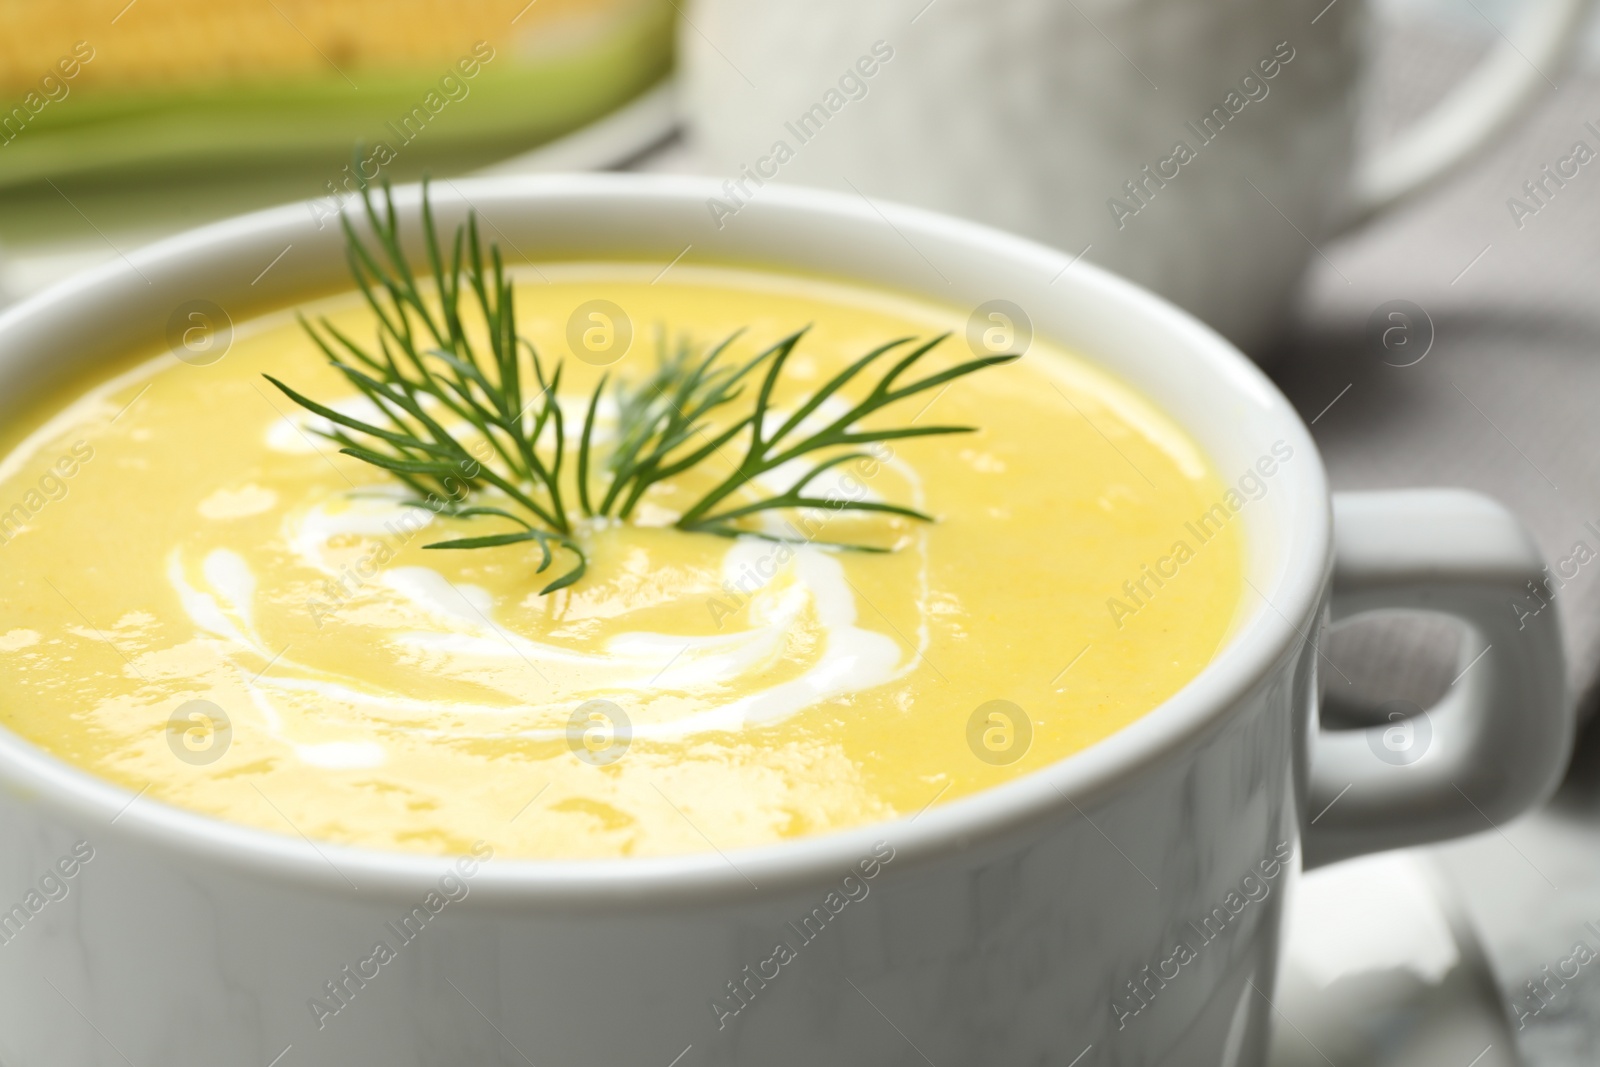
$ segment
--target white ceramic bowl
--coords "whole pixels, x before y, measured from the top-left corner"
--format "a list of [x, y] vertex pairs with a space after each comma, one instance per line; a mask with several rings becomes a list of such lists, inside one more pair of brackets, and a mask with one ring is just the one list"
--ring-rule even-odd
[[[1553, 613], [1516, 630], [1503, 604], [1541, 562], [1517, 522], [1485, 499], [1453, 492], [1373, 495], [1339, 502], [1337, 569], [1325, 474], [1305, 428], [1280, 393], [1232, 347], [1184, 313], [1113, 275], [987, 228], [855, 197], [770, 186], [719, 231], [707, 211], [710, 183], [626, 175], [444, 182], [434, 200], [446, 226], [475, 206], [508, 252], [534, 260], [579, 256], [750, 263], [859, 281], [970, 308], [999, 296], [1026, 308], [1038, 333], [1086, 354], [1131, 381], [1188, 427], [1230, 483], [1256, 470], [1264, 492], [1224, 514], [1244, 526], [1250, 584], [1245, 615], [1226, 649], [1180, 693], [1125, 730], [1041, 772], [893, 823], [740, 852], [605, 862], [487, 861], [464, 880], [470, 891], [402, 939], [396, 926], [448, 873], [448, 861], [314, 844], [176, 810], [93, 778], [0, 731], [0, 909], [0, 969], [0, 1061], [9, 1067], [243, 1064], [782, 1064], [1258, 1063], [1263, 1043], [1283, 887], [1304, 843], [1314, 861], [1466, 831], [1521, 810], [1549, 789], [1570, 741]], [[162, 339], [173, 309], [194, 298], [215, 301], [236, 321], [348, 286], [339, 230], [294, 204], [177, 236], [46, 292], [0, 315], [0, 397], [13, 408], [48, 380]], [[1431, 747], [1404, 766], [1380, 755], [1382, 732], [1318, 733], [1313, 723], [1320, 632], [1336, 568], [1335, 612], [1416, 606], [1455, 613], [1475, 628], [1466, 653], [1493, 648], [1432, 715]], [[25, 895], [82, 841], [93, 859], [76, 864], [65, 897], [32, 910]], [[830, 911], [850, 870], [866, 896]], [[397, 194], [414, 235], [418, 193], [413, 187]], [[1065, 648], [1037, 669], [1049, 678], [1078, 650]], [[365, 970], [380, 939], [397, 958]], [[788, 964], [768, 964], [781, 940], [796, 952]]]

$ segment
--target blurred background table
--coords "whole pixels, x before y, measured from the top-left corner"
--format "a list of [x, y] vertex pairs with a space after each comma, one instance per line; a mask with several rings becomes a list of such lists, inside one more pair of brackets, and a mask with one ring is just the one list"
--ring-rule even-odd
[[[1445, 186], [1375, 224], [1325, 247], [1300, 288], [1292, 328], [1269, 358], [1270, 370], [1315, 432], [1337, 490], [1452, 484], [1488, 492], [1525, 517], [1551, 561], [1573, 557], [1577, 543], [1600, 550], [1600, 167], [1586, 167], [1535, 216], [1515, 221], [1506, 200], [1580, 139], [1600, 149], [1586, 122], [1600, 127], [1600, 33], [1585, 42], [1581, 61], [1497, 147]], [[1551, 809], [1431, 853], [1447, 870], [1481, 938], [1511, 1015], [1537, 1005], [1516, 1034], [1521, 1054], [1536, 1067], [1600, 1064], [1600, 960], [1535, 1001], [1524, 983], [1542, 979], [1582, 942], [1600, 954], [1600, 722], [1583, 733], [1569, 778]], [[121, 144], [125, 164], [62, 172], [58, 181], [3, 174], [8, 149], [0, 149], [0, 304], [166, 233], [273, 202], [322, 196], [330, 137], [285, 131], [286, 141], [310, 150], [281, 152], [278, 166], [223, 167], [210, 178], [180, 172], [217, 162], [200, 159], [154, 176], [137, 171], [138, 145]], [[659, 15], [641, 4], [636, 30], [603, 40], [576, 65], [532, 75], [518, 92], [539, 115], [457, 143], [443, 136], [396, 167], [393, 175], [466, 173], [565, 134], [655, 85], [671, 57]], [[1494, 40], [1514, 0], [1387, 0], [1371, 138], [1380, 140], [1436, 99]], [[1392, 624], [1341, 631], [1328, 649], [1354, 683], [1334, 701], [1351, 715], [1398, 698], [1426, 706], [1453, 681], [1448, 638], [1427, 626]], [[608, 122], [503, 169], [626, 165], [645, 170], [693, 172], [693, 150], [669, 138], [670, 100], [659, 93]], [[1568, 636], [1571, 682], [1581, 715], [1590, 722], [1600, 695], [1600, 566], [1589, 561], [1553, 597]], [[1431, 320], [1432, 346], [1420, 363], [1393, 367], [1370, 342], [1367, 326], [1377, 307], [1397, 298], [1414, 302]], [[400, 80], [395, 99], [407, 102], [419, 87]], [[565, 85], [565, 98], [539, 97], [540, 86]], [[311, 100], [301, 121], [329, 118]]]

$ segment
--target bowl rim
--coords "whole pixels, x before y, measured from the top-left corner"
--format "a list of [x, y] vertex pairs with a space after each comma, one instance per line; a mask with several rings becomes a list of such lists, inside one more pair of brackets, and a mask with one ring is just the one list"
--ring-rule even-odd
[[[825, 216], [846, 222], [881, 226], [1040, 269], [1115, 309], [1150, 319], [1181, 344], [1190, 366], [1204, 366], [1246, 392], [1296, 451], [1294, 516], [1308, 549], [1285, 565], [1276, 585], [1261, 593], [1268, 607], [1237, 627], [1210, 663], [1170, 698], [1126, 726], [1081, 751], [1005, 782], [907, 817], [755, 847], [651, 857], [591, 860], [497, 859], [476, 869], [465, 905], [542, 904], [581, 907], [704, 903], [834, 882], [883, 841], [892, 848], [900, 869], [948, 855], [1044, 819], [1088, 818], [1084, 811], [1142, 771], [1177, 757], [1226, 723], [1257, 685], [1302, 647], [1321, 603], [1331, 567], [1331, 503], [1321, 458], [1302, 419], [1261, 370], [1219, 334], [1170, 302], [1102, 268], [1021, 237], [931, 211], [829, 191], [768, 183], [745, 209]], [[37, 803], [73, 827], [97, 826], [98, 841], [128, 844], [323, 892], [406, 898], [431, 887], [459, 861], [453, 857], [383, 851], [273, 833], [154, 801], [69, 764], [0, 726], [0, 785], [14, 801]], [[146, 278], [178, 271], [195, 256], [218, 256], [267, 239], [291, 243], [317, 217], [304, 200], [216, 222], [161, 240], [56, 284], [0, 312], [0, 343], [71, 314], [113, 285], [124, 284], [129, 266]], [[725, 194], [712, 178], [637, 174], [571, 174], [452, 180], [432, 187], [432, 202], [552, 210], [572, 201], [641, 201], [679, 208]], [[419, 185], [395, 186], [396, 207], [413, 211], [420, 200]], [[774, 259], [753, 266], [783, 269], [782, 250]]]

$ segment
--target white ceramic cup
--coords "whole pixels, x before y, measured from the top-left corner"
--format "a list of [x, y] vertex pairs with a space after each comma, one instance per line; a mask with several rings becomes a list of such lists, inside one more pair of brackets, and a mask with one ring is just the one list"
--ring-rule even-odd
[[[750, 263], [904, 291], [967, 308], [1001, 297], [1024, 308], [1035, 330], [1121, 375], [1187, 426], [1234, 489], [1209, 520], [1242, 524], [1250, 581], [1237, 629], [1215, 660], [1169, 701], [1106, 740], [1034, 774], [890, 823], [749, 850], [603, 862], [452, 861], [321, 844], [190, 814], [94, 778], [0, 730], [0, 1018], [0, 1062], [9, 1067], [433, 1064], [795, 1064], [1259, 1064], [1264, 1043], [1284, 887], [1304, 852], [1309, 863], [1477, 830], [1525, 809], [1551, 789], [1571, 743], [1555, 615], [1518, 619], [1509, 608], [1542, 561], [1518, 522], [1488, 499], [1457, 491], [1330, 496], [1312, 438], [1287, 402], [1246, 358], [1191, 316], [1111, 274], [977, 224], [820, 191], [774, 187], [721, 231], [704, 214], [710, 183], [691, 179], [577, 176], [464, 181], [436, 188], [436, 213], [449, 225], [472, 203], [506, 250], [530, 259], [598, 257]], [[340, 232], [294, 204], [176, 236], [0, 313], [0, 397], [13, 408], [45, 381], [164, 340], [174, 307], [213, 300], [234, 322], [348, 286]], [[1403, 607], [1451, 613], [1469, 627], [1463, 676], [1423, 723], [1333, 734], [1316, 726], [1320, 631], [1332, 615]], [[1065, 645], [1033, 666], [1050, 678], [1078, 651]], [[397, 199], [414, 239], [419, 193], [407, 187]], [[115, 559], [65, 561], [115, 574]], [[1050, 568], [1048, 556], [1011, 565]]]
[[698, 164], [736, 183], [720, 197], [732, 204], [766, 176], [881, 196], [988, 222], [1102, 264], [1176, 301], [1255, 355], [1273, 339], [1302, 270], [1326, 237], [1433, 184], [1453, 171], [1554, 85], [1590, 0], [1531, 0], [1477, 69], [1383, 151], [1357, 162], [1354, 149], [1368, 45], [1366, 0], [694, 0], [680, 29], [684, 107]]

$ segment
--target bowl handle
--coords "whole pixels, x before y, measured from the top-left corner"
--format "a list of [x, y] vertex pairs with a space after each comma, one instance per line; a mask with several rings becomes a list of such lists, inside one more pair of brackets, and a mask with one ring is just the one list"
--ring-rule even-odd
[[[1554, 788], [1570, 754], [1574, 725], [1566, 693], [1561, 634], [1541, 553], [1519, 520], [1494, 500], [1459, 489], [1337, 494], [1334, 499], [1334, 560], [1331, 623], [1374, 611], [1423, 611], [1453, 616], [1465, 629], [1456, 677], [1434, 707], [1408, 717], [1392, 711], [1390, 721], [1360, 729], [1318, 729], [1313, 738], [1304, 831], [1307, 867], [1367, 853], [1488, 830], [1545, 799]], [[1319, 653], [1325, 685], [1349, 684]]]
[[1427, 188], [1456, 171], [1516, 119], [1525, 114], [1544, 92], [1557, 89], [1551, 78], [1559, 76], [1579, 41], [1592, 0], [1525, 0], [1516, 23], [1454, 90], [1384, 149], [1360, 162], [1353, 177], [1350, 212], [1344, 223], [1349, 228]]

